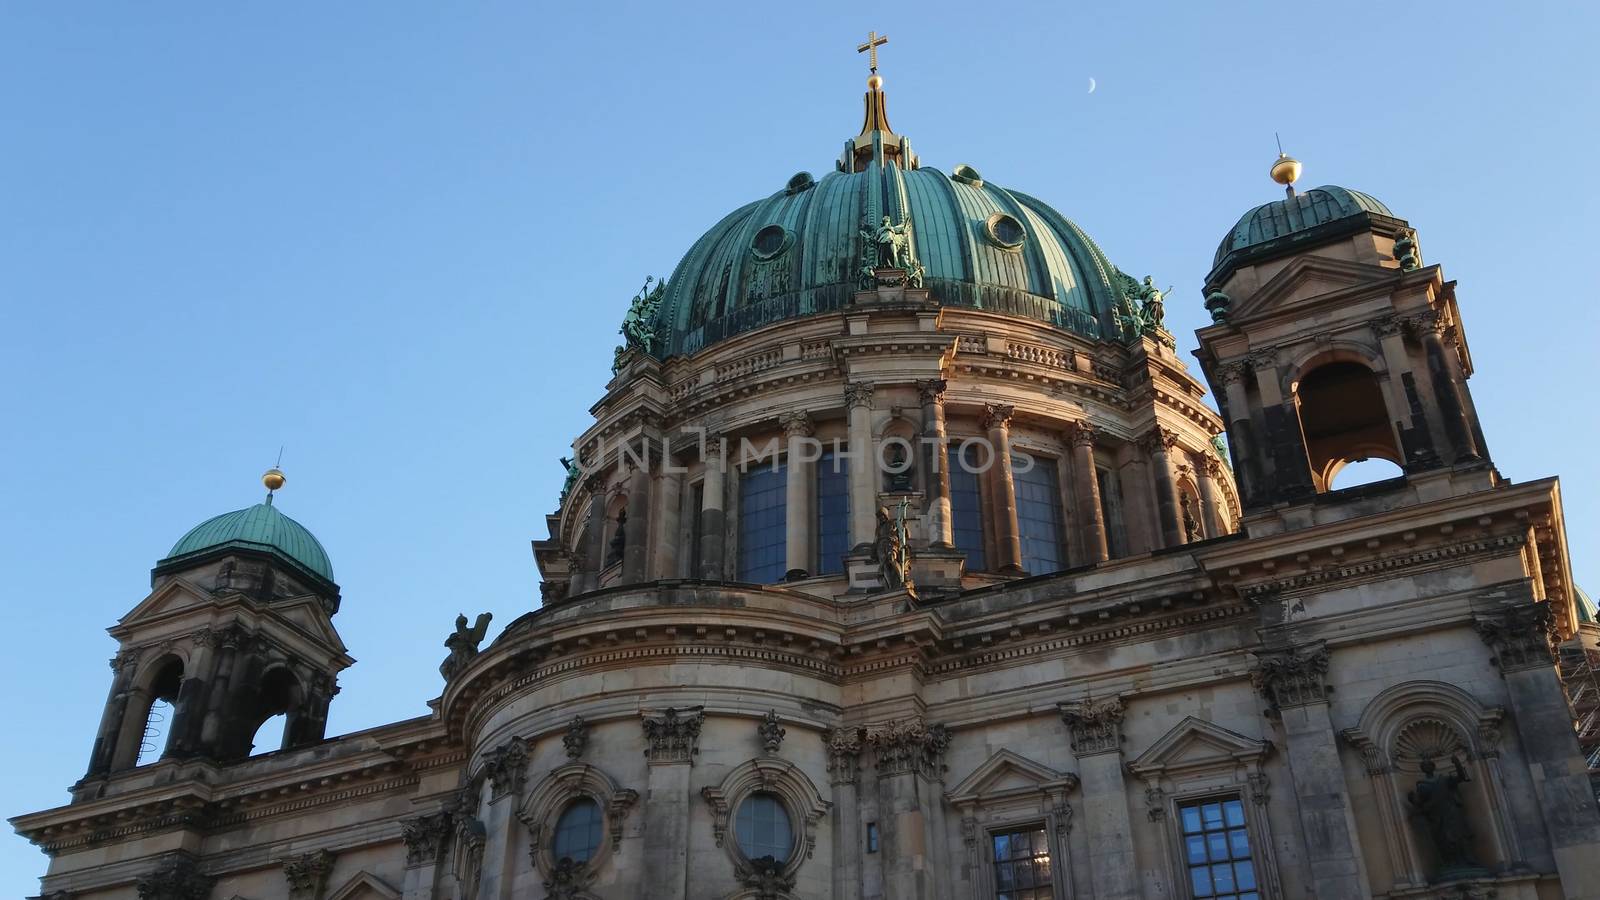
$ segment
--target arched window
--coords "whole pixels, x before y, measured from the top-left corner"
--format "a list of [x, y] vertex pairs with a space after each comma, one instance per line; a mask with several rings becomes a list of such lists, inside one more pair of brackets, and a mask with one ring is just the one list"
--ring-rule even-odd
[[849, 532], [849, 482], [848, 465], [842, 455], [830, 450], [823, 453], [817, 463], [816, 476], [816, 510], [817, 558], [815, 571], [819, 574], [835, 574], [844, 572], [844, 556], [850, 551]]
[[1373, 458], [1387, 460], [1397, 466], [1403, 465], [1403, 458], [1398, 448], [1383, 392], [1376, 376], [1366, 365], [1351, 361], [1334, 361], [1315, 368], [1301, 378], [1295, 390], [1300, 422], [1315, 486], [1320, 493], [1330, 490], [1335, 475], [1347, 464]]
[[137, 736], [137, 754], [132, 764], [138, 766], [154, 762], [161, 758], [170, 738], [176, 712], [175, 704], [183, 678], [183, 662], [174, 657], [162, 665], [152, 681], [149, 690], [149, 705], [143, 710], [141, 731]]
[[766, 792], [755, 792], [748, 796], [739, 806], [735, 821], [735, 831], [740, 849], [748, 860], [756, 861], [770, 856], [779, 865], [788, 863], [793, 847], [793, 835], [790, 818], [780, 798], [774, 794]]
[[584, 796], [569, 803], [557, 821], [552, 844], [552, 853], [556, 861], [570, 859], [576, 863], [588, 862], [600, 847], [603, 829], [603, 818], [598, 805], [593, 799]]
[[740, 580], [757, 583], [781, 582], [786, 572], [786, 464], [759, 463], [741, 474], [740, 483], [738, 570]]
[[[250, 719], [251, 744], [243, 749], [246, 756], [287, 748], [290, 744], [287, 726], [288, 714], [299, 708], [303, 694], [299, 681], [289, 669], [280, 667], [271, 670], [262, 678], [253, 715]], [[280, 722], [284, 724], [274, 732], [263, 726]]]
[[1397, 465], [1386, 459], [1373, 458], [1337, 464], [1330, 472], [1328, 490], [1339, 490], [1403, 476], [1403, 470]]

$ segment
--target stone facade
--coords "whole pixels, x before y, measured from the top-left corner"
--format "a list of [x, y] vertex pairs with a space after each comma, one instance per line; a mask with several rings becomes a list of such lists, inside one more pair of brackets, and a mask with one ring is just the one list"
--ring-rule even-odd
[[[585, 466], [535, 548], [545, 601], [482, 648], [462, 637], [430, 716], [326, 740], [318, 728], [345, 657], [326, 596], [254, 597], [229, 587], [233, 564], [279, 565], [234, 547], [158, 577], [153, 595], [113, 632], [121, 642], [102, 740], [69, 805], [11, 820], [51, 857], [43, 897], [479, 900], [525, 898], [1190, 898], [1202, 876], [1259, 898], [1600, 898], [1600, 818], [1557, 668], [1557, 645], [1582, 641], [1555, 480], [1509, 483], [1493, 467], [1465, 385], [1471, 370], [1454, 289], [1393, 220], [1366, 219], [1308, 228], [1298, 242], [1233, 253], [1207, 283], [1218, 322], [1199, 332], [1201, 367], [1224, 412], [1203, 405], [1204, 388], [1159, 335], [1101, 341], [1030, 319], [947, 304], [910, 274], [879, 271], [842, 312], [782, 320], [664, 360], [628, 349], [575, 450]], [[299, 725], [283, 754], [246, 759], [227, 741], [235, 708], [274, 666], [294, 671]], [[751, 584], [744, 476], [773, 460], [781, 459], [783, 511], [777, 578]], [[181, 659], [182, 745], [142, 767], [127, 749], [167, 658]], [[1454, 762], [1468, 866], [1446, 867], [1419, 810], [1425, 764]], [[824, 556], [817, 466], [805, 438], [850, 450], [840, 559]], [[1055, 571], [1036, 571], [1039, 500], [1017, 487], [1029, 466], [1048, 466], [1058, 526]], [[1335, 492], [1330, 480], [1345, 461], [1387, 453], [1404, 469], [1396, 480]], [[1322, 396], [1382, 403], [1352, 438], [1317, 417]], [[985, 445], [998, 461], [957, 491], [946, 447]], [[883, 474], [872, 458], [900, 437], [912, 446], [910, 474]], [[884, 546], [907, 548], [903, 578], [887, 573]], [[1234, 454], [1229, 471], [1212, 440], [1226, 428]]]

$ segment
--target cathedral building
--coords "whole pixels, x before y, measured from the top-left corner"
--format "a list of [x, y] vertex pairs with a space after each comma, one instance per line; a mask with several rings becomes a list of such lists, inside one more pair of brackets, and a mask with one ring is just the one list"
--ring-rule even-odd
[[[573, 449], [567, 484], [533, 553], [542, 578], [541, 605], [487, 637], [488, 616], [458, 618], [428, 715], [342, 736], [324, 734], [340, 671], [353, 663], [334, 624], [342, 596], [326, 551], [277, 498], [202, 522], [154, 566], [150, 594], [110, 630], [119, 644], [99, 732], [68, 804], [10, 820], [50, 858], [40, 896], [49, 900], [576, 900], [1044, 900], [1487, 900], [1600, 898], [1600, 813], [1580, 739], [1600, 743], [1595, 611], [1572, 581], [1557, 481], [1509, 481], [1496, 468], [1468, 386], [1474, 369], [1457, 289], [1403, 218], [1372, 196], [1339, 186], [1298, 189], [1299, 163], [1281, 156], [1270, 170], [1284, 196], [1215, 222], [1222, 239], [1199, 297], [1211, 317], [1189, 362], [1176, 353], [1155, 279], [1124, 274], [1077, 224], [1037, 197], [991, 182], [975, 166], [928, 167], [890, 124], [874, 34], [862, 125], [824, 175], [774, 173], [773, 190], [712, 225], [663, 283], [648, 282], [626, 312], [612, 377]], [[1392, 462], [1394, 478], [1338, 489], [1341, 469], [1369, 458]], [[268, 753], [263, 722], [284, 722]]]

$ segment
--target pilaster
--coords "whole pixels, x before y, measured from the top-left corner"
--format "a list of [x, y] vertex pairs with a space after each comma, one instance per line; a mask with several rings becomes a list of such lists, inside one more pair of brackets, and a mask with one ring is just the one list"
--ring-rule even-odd
[[1121, 747], [1121, 727], [1126, 709], [1121, 700], [1114, 697], [1101, 700], [1086, 700], [1058, 705], [1058, 710], [1069, 731], [1072, 750], [1078, 762], [1080, 785], [1084, 798], [1084, 826], [1089, 846], [1089, 866], [1097, 900], [1134, 900], [1140, 893]]

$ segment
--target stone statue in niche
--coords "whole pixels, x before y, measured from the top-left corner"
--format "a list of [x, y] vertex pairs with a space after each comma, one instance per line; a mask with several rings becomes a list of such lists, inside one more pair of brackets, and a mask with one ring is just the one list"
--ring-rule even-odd
[[604, 565], [608, 567], [621, 561], [626, 547], [626, 541], [627, 521], [626, 510], [620, 510], [617, 516], [615, 530], [609, 545]]
[[1460, 786], [1470, 781], [1459, 757], [1452, 756], [1453, 774], [1439, 773], [1432, 759], [1424, 758], [1420, 765], [1422, 777], [1406, 798], [1414, 814], [1428, 834], [1437, 853], [1440, 869], [1437, 877], [1453, 877], [1484, 872], [1473, 857], [1472, 844], [1473, 836], [1460, 793]]
[[465, 614], [458, 615], [455, 624], [455, 630], [443, 643], [451, 654], [440, 664], [440, 672], [447, 682], [479, 652], [479, 648], [492, 618], [492, 613], [486, 612], [479, 615], [472, 627], [468, 628]]
[[889, 443], [885, 461], [886, 489], [889, 493], [913, 491], [912, 467], [908, 459], [905, 443], [896, 440]]
[[1193, 504], [1188, 494], [1183, 494], [1181, 504], [1182, 522], [1185, 534], [1185, 543], [1197, 542], [1203, 538], [1199, 524], [1194, 513]]

